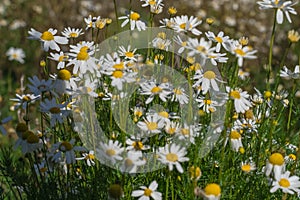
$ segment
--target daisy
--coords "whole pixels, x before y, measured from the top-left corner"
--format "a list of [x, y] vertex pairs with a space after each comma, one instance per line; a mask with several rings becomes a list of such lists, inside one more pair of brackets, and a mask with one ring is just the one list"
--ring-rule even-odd
[[149, 82], [145, 82], [141, 84], [140, 83], [141, 90], [141, 94], [144, 95], [149, 95], [145, 103], [148, 104], [153, 100], [156, 95], [158, 95], [160, 99], [164, 102], [168, 101], [167, 100], [167, 99], [171, 93], [169, 85], [165, 83], [157, 84], [155, 82], [151, 81]]
[[51, 78], [47, 80], [43, 79], [41, 80], [36, 76], [32, 76], [34, 77], [29, 77], [28, 79], [30, 83], [30, 84], [27, 85], [30, 90], [33, 94], [37, 96], [42, 94], [43, 93], [50, 91], [50, 93], [53, 87]]
[[267, 161], [266, 166], [265, 174], [269, 177], [272, 171], [274, 172], [274, 176], [276, 179], [281, 176], [279, 175], [282, 174], [285, 170], [285, 161], [283, 155], [279, 153], [273, 153], [269, 158]]
[[53, 156], [51, 159], [52, 161], [57, 162], [61, 162], [64, 157], [66, 160], [66, 164], [71, 164], [76, 162], [76, 158], [75, 151], [83, 151], [87, 150], [83, 147], [79, 146], [74, 146], [75, 142], [75, 139], [71, 139], [68, 143], [68, 141], [58, 142], [52, 145], [51, 150], [49, 151], [53, 152]]
[[251, 162], [242, 162], [241, 165], [241, 170], [246, 173], [248, 173], [252, 171], [256, 170], [256, 166], [255, 163]]
[[129, 151], [135, 150], [136, 151], [141, 151], [150, 149], [150, 146], [149, 145], [145, 145], [145, 141], [146, 141], [145, 139], [141, 140], [141, 139], [137, 137], [131, 136], [131, 137], [126, 139], [126, 144], [130, 146], [125, 147], [127, 148], [125, 149]]
[[95, 28], [96, 26], [95, 27], [95, 22], [96, 22], [98, 17], [92, 17], [92, 15], [89, 15], [88, 18], [84, 18], [84, 20], [86, 24], [86, 30], [90, 28]]
[[187, 47], [186, 47], [189, 51], [188, 56], [190, 56], [199, 55], [201, 59], [200, 61], [200, 65], [204, 65], [206, 60], [208, 57], [208, 55], [210, 55], [215, 51], [215, 47], [210, 47], [212, 46], [212, 42], [210, 41], [206, 41], [203, 37], [199, 40], [196, 38], [189, 38], [187, 43]]
[[250, 73], [246, 71], [242, 70], [244, 69], [239, 69], [238, 73], [238, 77], [242, 80], [244, 80], [251, 75], [250, 74]]
[[281, 71], [280, 69], [280, 77], [286, 78], [289, 79], [298, 79], [300, 78], [300, 74], [299, 65], [296, 65], [293, 73], [291, 70], [289, 70], [285, 65]]
[[164, 164], [167, 164], [170, 171], [172, 171], [174, 166], [175, 165], [178, 172], [183, 173], [183, 169], [180, 163], [183, 162], [189, 161], [189, 158], [184, 156], [187, 154], [185, 147], [180, 147], [180, 146], [173, 143], [174, 144], [167, 144], [163, 147], [160, 147], [159, 149], [158, 156], [159, 156], [158, 160]]
[[150, 12], [154, 14], [160, 14], [163, 10], [164, 3], [163, 5], [162, 1], [164, 0], [157, 0], [155, 4], [151, 5], [150, 6]]
[[65, 117], [67, 117], [70, 113], [71, 112], [65, 109], [64, 109], [67, 105], [67, 103], [61, 104], [57, 103], [56, 99], [54, 98], [50, 99], [52, 100], [46, 99], [40, 103], [40, 111], [46, 113], [50, 115], [50, 123], [51, 127], [54, 127], [56, 123], [57, 122], [61, 124], [62, 124]]
[[298, 32], [294, 30], [290, 30], [288, 33], [288, 38], [291, 43], [295, 43], [299, 41], [300, 39], [300, 37], [299, 32]]
[[156, 181], [152, 181], [149, 186], [149, 187], [144, 186], [140, 186], [140, 189], [142, 190], [134, 190], [131, 195], [133, 197], [139, 197], [139, 200], [150, 200], [150, 196], [151, 197], [155, 200], [162, 200], [162, 193], [161, 193], [157, 191], [158, 185]]
[[224, 36], [224, 32], [222, 31], [217, 34], [217, 36], [212, 32], [209, 31], [205, 33], [206, 36], [209, 40], [217, 43], [216, 48], [216, 52], [220, 52], [222, 45], [228, 52], [229, 48], [228, 44], [229, 36]]
[[137, 49], [135, 48], [136, 49], [131, 49], [131, 45], [128, 45], [127, 50], [124, 46], [120, 46], [119, 49], [118, 53], [120, 55], [118, 56], [124, 57], [124, 59], [132, 61], [137, 61], [137, 56], [139, 56], [135, 54], [135, 53]]
[[137, 169], [140, 165], [141, 166], [145, 165], [146, 161], [144, 159], [143, 161], [143, 156], [141, 151], [129, 151], [128, 153], [127, 151], [127, 156], [125, 156], [124, 161], [121, 167], [121, 171], [124, 172], [133, 173], [137, 173]]
[[140, 14], [136, 12], [132, 11], [131, 10], [130, 14], [125, 15], [127, 16], [122, 16], [117, 19], [125, 19], [125, 20], [121, 25], [121, 27], [123, 27], [127, 24], [130, 23], [130, 30], [134, 30], [136, 27], [138, 30], [139, 31], [144, 30], [146, 29], [146, 25], [145, 22], [141, 21], [140, 18]]
[[27, 153], [30, 153], [37, 150], [42, 148], [43, 145], [40, 139], [36, 134], [29, 130], [24, 130], [26, 131], [17, 131], [18, 138], [14, 146], [14, 149], [21, 147], [21, 150], [24, 155]]
[[[12, 117], [10, 116], [5, 118], [4, 118], [0, 120], [0, 132], [4, 135], [8, 134], [7, 133], [7, 132], [3, 126], [5, 124], [12, 120]], [[1, 116], [1, 112], [0, 114]]]
[[221, 196], [221, 189], [219, 185], [214, 183], [211, 183], [207, 185], [206, 186], [204, 189], [203, 193], [204, 199], [209, 200], [219, 200]]
[[193, 144], [195, 144], [195, 137], [199, 136], [199, 133], [198, 135], [200, 128], [200, 127], [196, 125], [188, 125], [187, 123], [183, 123], [185, 124], [181, 125], [180, 129], [177, 133], [176, 136], [177, 136], [179, 140], [183, 140], [186, 143], [185, 141], [187, 140]]
[[136, 81], [136, 77], [135, 79], [137, 73], [135, 72], [128, 72], [119, 70], [115, 70], [110, 77], [112, 80], [111, 85], [121, 91], [123, 88], [123, 83], [131, 83]]
[[226, 63], [228, 59], [228, 57], [226, 57], [226, 53], [222, 53], [208, 52], [207, 57], [210, 61], [212, 65], [216, 66], [218, 62], [221, 63]]
[[259, 8], [262, 9], [276, 9], [276, 20], [278, 24], [282, 24], [283, 23], [283, 19], [284, 13], [290, 24], [292, 22], [289, 13], [296, 15], [297, 13], [294, 8], [291, 7], [297, 4], [297, 2], [288, 1], [282, 0], [262, 0], [264, 1], [260, 1], [256, 3], [259, 4]]
[[32, 29], [28, 32], [30, 36], [29, 39], [32, 39], [39, 40], [42, 42], [43, 48], [45, 51], [49, 51], [49, 48], [53, 50], [60, 51], [60, 46], [59, 48], [58, 44], [66, 44], [68, 43], [68, 39], [64, 37], [59, 36], [55, 36], [55, 35], [57, 32], [57, 30], [51, 28], [46, 31], [42, 33], [39, 32], [32, 28], [30, 28]]
[[161, 132], [161, 130], [164, 126], [164, 121], [160, 119], [158, 115], [156, 114], [148, 114], [144, 119], [144, 121], [138, 122], [137, 125], [141, 130], [151, 134], [156, 134]]
[[64, 53], [65, 52], [60, 51], [58, 55], [58, 53], [54, 53], [50, 52], [51, 57], [47, 57], [50, 59], [56, 61], [58, 61], [57, 68], [57, 69], [61, 69], [65, 68], [65, 62], [68, 61], [69, 56]]
[[7, 55], [9, 60], [14, 60], [20, 62], [22, 65], [24, 62], [25, 54], [23, 50], [24, 49], [18, 48], [10, 47], [6, 53], [6, 57]]
[[205, 94], [212, 88], [215, 91], [219, 91], [219, 87], [217, 83], [217, 81], [223, 83], [223, 81], [217, 78], [217, 77], [216, 73], [210, 70], [205, 71], [205, 72], [202, 69], [198, 70], [197, 70], [193, 78], [195, 81], [193, 87], [196, 87], [201, 86], [201, 89], [204, 95]]
[[190, 179], [193, 180], [199, 180], [202, 174], [200, 167], [191, 166], [189, 169]]
[[185, 91], [185, 89], [181, 87], [177, 87], [173, 89], [172, 94], [171, 101], [179, 102], [179, 104], [184, 105], [182, 104], [187, 104], [189, 102], [189, 98]]
[[231, 130], [229, 137], [230, 137], [231, 145], [232, 150], [236, 152], [239, 152], [243, 146], [240, 133], [239, 132], [235, 130]]
[[187, 41], [183, 41], [181, 37], [178, 35], [174, 37], [174, 41], [181, 47], [178, 49], [178, 53], [180, 54], [184, 51], [186, 46], [187, 46]]
[[294, 194], [295, 192], [298, 193], [300, 192], [300, 181], [298, 176], [290, 176], [290, 171], [287, 171], [283, 174], [279, 174], [281, 175], [277, 177], [276, 180], [273, 181], [272, 186], [273, 186], [270, 190], [271, 193], [273, 193], [277, 191], [279, 189], [281, 189], [283, 193], [285, 193]]
[[82, 29], [76, 28], [78, 29], [74, 28], [67, 27], [69, 28], [65, 28], [63, 32], [62, 30], [62, 35], [63, 35], [67, 38], [75, 38], [79, 37], [79, 36], [84, 34], [82, 31]]
[[15, 109], [19, 108], [21, 105], [22, 109], [26, 109], [27, 107], [30, 103], [34, 103], [39, 97], [40, 99], [40, 95], [35, 96], [34, 94], [25, 94], [21, 95], [17, 94], [16, 95], [17, 98], [9, 99], [12, 101], [14, 101], [18, 103], [14, 104]]
[[199, 102], [199, 108], [203, 108], [201, 109], [207, 113], [212, 113], [216, 111], [216, 106], [220, 106], [220, 104], [216, 101], [210, 99], [206, 99], [202, 97], [200, 97], [195, 100], [198, 102]]
[[168, 51], [169, 46], [171, 45], [171, 41], [167, 39], [157, 38], [159, 37], [155, 38], [154, 39], [152, 42], [153, 47], [158, 49]]
[[234, 106], [237, 113], [245, 113], [252, 105], [251, 101], [249, 99], [250, 95], [245, 91], [243, 91], [240, 89], [239, 88], [234, 90], [229, 88], [230, 87], [226, 87], [226, 91], [228, 92], [230, 98], [233, 99], [234, 103]]
[[197, 36], [201, 34], [202, 32], [197, 29], [196, 27], [202, 23], [202, 21], [197, 19], [197, 17], [191, 16], [190, 15], [190, 19], [187, 15], [183, 15], [181, 16], [177, 16], [170, 19], [173, 21], [173, 25], [172, 28], [177, 32], [190, 32], [195, 35]]
[[166, 123], [165, 128], [165, 132], [170, 135], [174, 135], [179, 134], [180, 130], [181, 132], [181, 127], [179, 123], [178, 122], [168, 121], [170, 122]]
[[83, 153], [82, 156], [84, 157], [76, 158], [76, 160], [86, 160], [87, 165], [90, 167], [90, 166], [94, 166], [95, 164], [95, 160], [94, 162], [95, 158], [94, 151], [92, 150], [90, 150], [89, 153]]
[[123, 158], [120, 154], [124, 152], [125, 148], [121, 146], [123, 145], [117, 141], [109, 140], [108, 143], [106, 143], [100, 142], [100, 147], [96, 150], [98, 157], [99, 159], [100, 157], [100, 161], [104, 163], [108, 163], [105, 161], [109, 161], [111, 164], [115, 164], [118, 160], [119, 161], [123, 160]]
[[143, 6], [142, 7], [152, 6], [156, 4], [162, 4], [163, 7], [162, 0], [139, 0], [145, 3], [141, 5]]

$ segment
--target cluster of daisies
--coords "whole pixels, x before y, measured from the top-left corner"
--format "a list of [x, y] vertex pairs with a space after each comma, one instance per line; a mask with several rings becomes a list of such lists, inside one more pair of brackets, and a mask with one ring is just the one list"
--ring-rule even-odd
[[[272, 111], [272, 105], [279, 103], [285, 108], [289, 103], [289, 97], [287, 92], [260, 91], [256, 89], [254, 93], [250, 94], [238, 86], [239, 79], [244, 80], [249, 74], [243, 70], [245, 59], [256, 59], [256, 51], [250, 46], [247, 38], [232, 39], [222, 31], [216, 33], [209, 31], [202, 33], [198, 28], [203, 22], [196, 17], [184, 15], [176, 16], [176, 9], [172, 7], [167, 10], [171, 17], [160, 20], [162, 31], [150, 38], [149, 46], [152, 53], [147, 55], [131, 44], [119, 46], [111, 52], [101, 55], [96, 41], [80, 41], [80, 36], [86, 33], [82, 29], [69, 27], [64, 29], [59, 37], [57, 29], [50, 28], [42, 33], [32, 28], [29, 32], [29, 38], [40, 41], [44, 51], [48, 53], [47, 58], [55, 62], [57, 72], [51, 74], [46, 70], [49, 64], [41, 63], [48, 78], [29, 77], [27, 88], [24, 92], [11, 99], [14, 103], [14, 109], [25, 116], [25, 123], [19, 123], [16, 128], [18, 138], [14, 148], [20, 147], [24, 154], [40, 151], [46, 148], [44, 159], [34, 165], [38, 175], [46, 175], [56, 169], [54, 165], [59, 165], [64, 172], [68, 173], [67, 165], [85, 160], [88, 166], [95, 166], [95, 156], [102, 162], [127, 173], [140, 173], [156, 163], [158, 167], [167, 165], [169, 171], [175, 170], [180, 173], [190, 173], [191, 179], [198, 181], [201, 175], [200, 167], [192, 166], [188, 170], [185, 163], [189, 161], [187, 144], [195, 145], [204, 138], [204, 134], [208, 125], [196, 120], [187, 121], [186, 117], [181, 116], [182, 108], [187, 108], [194, 100], [197, 106], [196, 115], [209, 117], [226, 106], [230, 108], [230, 122], [226, 121], [226, 128], [216, 128], [215, 134], [226, 132], [225, 145], [229, 145], [233, 152], [244, 154], [249, 145], [244, 141], [257, 133], [263, 119], [269, 118]], [[134, 96], [139, 102], [129, 108], [136, 130], [132, 135], [127, 134], [124, 141], [119, 141], [116, 136], [106, 140], [98, 139], [97, 148], [89, 150], [82, 146], [72, 138], [64, 136], [51, 145], [51, 134], [43, 127], [37, 131], [31, 130], [26, 117], [32, 104], [38, 105], [39, 110], [51, 129], [55, 130], [71, 124], [73, 132], [84, 132], [85, 128], [80, 126], [80, 122], [86, 120], [86, 115], [77, 102], [83, 95], [102, 101], [115, 101], [129, 97], [128, 90], [132, 84], [136, 89]], [[275, 153], [269, 157], [264, 171], [272, 182], [271, 193], [281, 188], [283, 192], [292, 194], [300, 192], [300, 182], [298, 176], [290, 176], [291, 172], [285, 170], [285, 160], [281, 154]], [[283, 12], [291, 22], [289, 14], [297, 14], [292, 7], [294, 3], [277, 0], [266, 0], [258, 3], [262, 9], [272, 8], [277, 9], [277, 23], [283, 23]], [[138, 12], [131, 10], [124, 16], [119, 17], [121, 27], [129, 26], [129, 30], [145, 31], [149, 27]], [[186, 84], [178, 84], [178, 80], [172, 79], [172, 75], [159, 71], [155, 74], [156, 69], [168, 64], [172, 54], [165, 53], [176, 48], [172, 55], [179, 55], [184, 62], [170, 64], [185, 77]], [[158, 190], [158, 183], [154, 180], [147, 186], [141, 186], [139, 190], [134, 190], [131, 195], [140, 199], [162, 199], [162, 194]], [[113, 21], [108, 18], [90, 16], [84, 19], [87, 31], [101, 30], [108, 27]], [[195, 194], [208, 199], [221, 199], [221, 187], [215, 183], [210, 183], [203, 189], [195, 187]], [[154, 15], [162, 13], [164, 5], [162, 0], [143, 0], [143, 7], [150, 7], [150, 12]], [[235, 65], [231, 76], [226, 79], [218, 73], [218, 66], [233, 61]], [[24, 63], [25, 53], [20, 49], [10, 48], [7, 53], [8, 59]], [[300, 79], [298, 64], [293, 71], [284, 66], [279, 76], [286, 79]], [[241, 163], [241, 170], [247, 173], [256, 170], [256, 163], [251, 159]], [[177, 34], [171, 35], [162, 30], [170, 29]], [[155, 110], [150, 107], [156, 104], [163, 105]], [[0, 124], [6, 123], [12, 118], [4, 118]], [[295, 31], [291, 37], [297, 38]], [[187, 82], [191, 87], [185, 87]], [[74, 119], [78, 115], [80, 119]]]

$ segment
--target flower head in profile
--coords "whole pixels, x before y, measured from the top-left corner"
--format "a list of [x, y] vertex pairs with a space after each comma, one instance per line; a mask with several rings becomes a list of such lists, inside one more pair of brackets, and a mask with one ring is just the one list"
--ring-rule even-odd
[[177, 16], [173, 18], [171, 18], [171, 20], [173, 24], [172, 28], [177, 32], [190, 32], [195, 35], [197, 36], [201, 34], [202, 32], [195, 28], [203, 22], [196, 17], [192, 16], [188, 17], [187, 15], [183, 15], [181, 16]]
[[242, 91], [242, 90], [238, 88], [234, 89], [230, 89], [229, 87], [226, 87], [227, 92], [229, 93], [229, 97], [234, 100], [234, 106], [237, 113], [245, 113], [252, 105], [251, 101], [249, 100], [250, 96], [247, 92], [248, 91]]
[[280, 69], [280, 77], [281, 77], [289, 79], [298, 79], [300, 78], [300, 74], [299, 65], [296, 65], [293, 72], [290, 70], [289, 70], [285, 65], [281, 71]]
[[114, 164], [118, 161], [123, 160], [123, 158], [121, 155], [125, 150], [121, 143], [118, 141], [109, 140], [108, 143], [106, 143], [100, 142], [100, 146], [101, 147], [97, 148], [96, 152], [103, 162], [104, 161], [108, 161], [112, 164]]
[[36, 29], [30, 28], [32, 29], [28, 32], [30, 36], [29, 35], [29, 39], [32, 39], [39, 40], [42, 42], [42, 46], [44, 50], [45, 51], [49, 51], [49, 49], [60, 51], [60, 48], [58, 44], [66, 44], [68, 43], [68, 39], [64, 37], [60, 36], [55, 36], [55, 35], [57, 32], [57, 30], [51, 28], [46, 31], [42, 33], [35, 30]]
[[79, 37], [79, 36], [84, 34], [82, 31], [82, 29], [76, 28], [74, 28], [68, 27], [63, 30], [65, 31], [62, 31], [62, 35], [63, 35], [67, 38], [75, 38]]
[[276, 153], [276, 152], [270, 155], [268, 161], [267, 159], [265, 174], [269, 177], [272, 171], [274, 172], [274, 176], [278, 181], [278, 177], [285, 171], [285, 161], [283, 155], [280, 153]]
[[23, 50], [24, 49], [18, 48], [10, 47], [6, 53], [6, 56], [8, 56], [8, 59], [12, 61], [13, 60], [20, 62], [22, 65], [24, 62], [25, 54]]
[[140, 186], [140, 190], [134, 190], [131, 195], [133, 197], [139, 197], [139, 200], [150, 200], [150, 197], [155, 200], [162, 200], [162, 193], [156, 191], [158, 187], [158, 185], [156, 181], [152, 181], [149, 186], [149, 187], [144, 186]]
[[146, 28], [146, 23], [140, 20], [140, 14], [136, 12], [132, 11], [125, 16], [122, 16], [118, 18], [121, 19], [125, 19], [125, 20], [121, 25], [121, 27], [123, 27], [127, 24], [129, 23], [130, 25], [130, 30], [134, 30], [135, 28], [139, 30], [137, 31], [145, 30]]
[[210, 183], [209, 185], [208, 183], [204, 189], [203, 193], [204, 199], [209, 200], [219, 200], [221, 196], [221, 188], [218, 184], [214, 183]]

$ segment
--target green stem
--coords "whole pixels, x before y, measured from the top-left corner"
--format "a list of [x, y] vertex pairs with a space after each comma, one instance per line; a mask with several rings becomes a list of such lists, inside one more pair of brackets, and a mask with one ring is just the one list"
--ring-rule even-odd
[[290, 95], [290, 101], [289, 112], [287, 126], [287, 133], [289, 133], [290, 129], [291, 121], [292, 109], [294, 101], [293, 101], [294, 99], [296, 87], [296, 82], [294, 82], [291, 94], [290, 93], [291, 97]]
[[114, 10], [116, 18], [117, 24], [118, 29], [119, 27], [119, 22], [118, 20], [119, 16], [118, 18], [117, 7], [116, 0], [114, 0]]

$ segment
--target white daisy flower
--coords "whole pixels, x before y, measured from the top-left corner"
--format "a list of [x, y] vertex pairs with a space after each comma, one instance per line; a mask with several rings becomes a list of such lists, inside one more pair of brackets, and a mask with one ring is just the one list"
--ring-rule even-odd
[[187, 45], [187, 41], [183, 41], [179, 35], [178, 35], [174, 37], [174, 41], [181, 47], [178, 49], [178, 53], [181, 54], [185, 49]]
[[195, 144], [195, 136], [196, 138], [199, 134], [200, 127], [196, 125], [188, 125], [187, 123], [183, 123], [185, 124], [181, 125], [180, 129], [177, 133], [176, 136], [177, 136], [179, 140], [187, 140], [193, 144]]
[[251, 162], [242, 162], [241, 165], [241, 170], [246, 173], [250, 173], [252, 171], [256, 170], [256, 166], [255, 163], [250, 161]]
[[146, 132], [148, 133], [155, 134], [160, 133], [162, 128], [163, 128], [165, 123], [164, 122], [157, 114], [148, 114], [144, 119], [144, 121], [141, 121], [137, 123], [137, 125], [141, 130]]
[[196, 27], [202, 23], [202, 21], [193, 16], [190, 16], [190, 19], [187, 15], [183, 15], [181, 16], [177, 16], [171, 19], [173, 22], [172, 28], [177, 32], [188, 32], [188, 31], [197, 36], [201, 34], [202, 32], [197, 29]]
[[84, 18], [84, 20], [86, 24], [86, 30], [90, 28], [95, 28], [96, 26], [95, 22], [97, 21], [98, 17], [92, 17], [92, 15], [89, 15], [88, 18]]
[[243, 146], [241, 138], [241, 134], [236, 130], [231, 130], [229, 136], [231, 143], [231, 147], [233, 151], [238, 152], [239, 152], [242, 147], [243, 149]]
[[276, 180], [273, 181], [272, 186], [273, 186], [270, 190], [271, 193], [273, 193], [277, 191], [279, 189], [281, 189], [283, 193], [287, 193], [291, 194], [298, 193], [300, 192], [300, 182], [299, 177], [294, 175], [295, 176], [290, 176], [290, 171], [287, 171], [283, 174], [279, 174], [281, 175], [277, 177]]
[[171, 41], [168, 39], [164, 39], [157, 37], [159, 38], [154, 38], [154, 40], [152, 42], [153, 47], [156, 48], [161, 49], [159, 50], [164, 50], [168, 51], [169, 46], [171, 45]]
[[149, 95], [145, 103], [148, 104], [153, 100], [156, 95], [158, 95], [161, 100], [165, 102], [167, 101], [167, 99], [172, 92], [170, 90], [169, 84], [164, 83], [158, 84], [152, 81], [148, 81], [150, 82], [145, 82], [141, 84], [140, 83], [141, 90], [141, 94], [144, 95]]
[[81, 31], [83, 30], [78, 28], [72, 28], [68, 27], [63, 30], [65, 31], [62, 31], [62, 35], [63, 35], [68, 38], [75, 38], [80, 37], [78, 36], [85, 34]]
[[37, 95], [37, 96], [33, 94], [25, 94], [21, 95], [17, 94], [16, 95], [17, 98], [9, 99], [12, 101], [18, 102], [14, 105], [16, 110], [18, 108], [21, 106], [22, 106], [22, 109], [26, 109], [29, 104], [34, 103], [39, 97], [40, 99], [40, 95]]
[[42, 33], [35, 30], [36, 29], [31, 28], [31, 30], [27, 32], [30, 34], [29, 39], [32, 39], [39, 40], [42, 42], [43, 48], [45, 51], [49, 51], [49, 48], [53, 50], [60, 51], [60, 46], [59, 48], [58, 44], [66, 44], [68, 43], [68, 39], [64, 37], [59, 36], [55, 36], [55, 35], [57, 32], [57, 30], [51, 28], [46, 31]]
[[125, 150], [121, 143], [118, 141], [109, 140], [108, 143], [106, 143], [100, 142], [100, 146], [101, 147], [97, 148], [96, 153], [99, 155], [100, 161], [104, 162], [108, 161], [112, 164], [114, 164], [118, 161], [124, 160], [123, 159], [123, 157], [119, 154], [122, 154]]
[[157, 153], [159, 157], [158, 160], [164, 164], [167, 164], [170, 171], [172, 171], [174, 166], [174, 164], [178, 172], [183, 173], [184, 170], [183, 169], [180, 163], [183, 162], [189, 161], [189, 158], [184, 156], [188, 153], [187, 152], [185, 148], [186, 147], [182, 147], [173, 143], [174, 144], [166, 144], [165, 147], [161, 147], [159, 148], [159, 152]]
[[209, 185], [208, 183], [204, 189], [203, 194], [205, 200], [219, 200], [221, 196], [221, 189], [219, 185], [214, 183], [210, 183]]
[[136, 49], [131, 49], [131, 47], [132, 46], [128, 45], [127, 50], [124, 46], [120, 46], [119, 48], [119, 52], [118, 50], [119, 56], [120, 56], [124, 57], [126, 60], [137, 61], [137, 56], [139, 56], [135, 54], [135, 53], [137, 49], [135, 48]]
[[134, 190], [131, 195], [133, 197], [139, 197], [139, 200], [150, 200], [150, 197], [155, 200], [162, 200], [162, 193], [156, 191], [158, 187], [158, 185], [156, 181], [152, 181], [149, 187], [144, 186], [140, 186], [140, 189], [142, 190]]
[[196, 101], [199, 102], [199, 108], [200, 108], [207, 113], [212, 113], [216, 111], [216, 107], [221, 105], [216, 101], [210, 99], [206, 99], [206, 98], [200, 96], [200, 97], [197, 98]]
[[[205, 62], [209, 55], [213, 55], [212, 53], [215, 51], [215, 47], [210, 47], [212, 46], [212, 42], [210, 41], [206, 41], [203, 37], [199, 40], [196, 38], [189, 38], [187, 43], [187, 47], [186, 47], [189, 51], [188, 56], [200, 55], [201, 61], [200, 60], [200, 65], [204, 65]], [[212, 56], [210, 57], [214, 58]], [[221, 57], [220, 55], [219, 57]]]
[[57, 69], [61, 69], [65, 68], [65, 62], [68, 61], [69, 56], [64, 53], [65, 52], [60, 51], [58, 55], [58, 53], [54, 53], [50, 52], [51, 57], [47, 57], [52, 60], [58, 61], [57, 68]]
[[205, 72], [204, 73], [202, 69], [198, 70], [197, 70], [193, 78], [195, 81], [193, 87], [196, 87], [201, 86], [201, 89], [204, 95], [205, 94], [212, 88], [215, 91], [219, 91], [219, 87], [217, 83], [217, 81], [221, 83], [223, 83], [223, 81], [217, 78], [217, 77], [216, 73], [210, 70], [209, 70]]
[[246, 71], [242, 70], [244, 69], [239, 69], [238, 73], [238, 77], [242, 80], [244, 80], [251, 75], [250, 74], [250, 73]]
[[20, 62], [22, 64], [24, 63], [25, 53], [23, 50], [24, 49], [18, 48], [10, 47], [6, 53], [6, 57], [7, 55], [9, 60], [14, 60]]
[[243, 66], [243, 60], [246, 59], [255, 59], [258, 57], [254, 55], [257, 51], [258, 50], [253, 50], [252, 47], [248, 46], [244, 46], [244, 48], [238, 41], [234, 41], [232, 44], [231, 48], [231, 52], [238, 58], [238, 66], [241, 67]]
[[250, 95], [246, 92], [248, 91], [243, 91], [240, 89], [239, 88], [234, 90], [229, 88], [230, 87], [226, 87], [226, 91], [228, 92], [230, 98], [234, 100], [234, 106], [237, 113], [245, 113], [252, 105], [251, 101], [249, 99]]
[[30, 90], [33, 94], [37, 96], [42, 94], [43, 93], [50, 91], [50, 93], [53, 87], [52, 83], [53, 83], [51, 79], [46, 80], [44, 79], [40, 80], [37, 76], [32, 76], [34, 77], [29, 77], [28, 79], [30, 83], [30, 84], [27, 85]]
[[224, 32], [222, 31], [217, 34], [217, 36], [212, 32], [209, 31], [205, 33], [206, 36], [209, 40], [217, 43], [216, 48], [216, 52], [220, 52], [222, 45], [225, 49], [225, 50], [229, 51], [228, 40], [229, 40], [229, 36], [224, 36]]
[[29, 130], [24, 131], [18, 132], [17, 131], [18, 138], [14, 146], [14, 149], [21, 147], [21, 150], [24, 155], [27, 153], [30, 153], [37, 150], [42, 148], [43, 146], [43, 144], [41, 140], [38, 136], [38, 135]]
[[140, 18], [140, 14], [136, 12], [132, 11], [131, 10], [130, 14], [125, 15], [127, 16], [122, 16], [117, 19], [125, 19], [125, 20], [121, 25], [121, 27], [123, 27], [127, 24], [130, 23], [130, 30], [134, 30], [136, 27], [138, 30], [139, 31], [144, 30], [146, 29], [146, 25], [145, 22], [141, 21]]
[[129, 151], [128, 153], [127, 151], [127, 156], [124, 157], [123, 163], [120, 169], [121, 169], [122, 172], [135, 173], [137, 172], [137, 168], [140, 166], [141, 166], [145, 165], [146, 161], [147, 160], [143, 160], [143, 156], [141, 151]]
[[273, 153], [269, 158], [267, 161], [265, 170], [265, 174], [269, 177], [272, 171], [274, 172], [274, 178], [278, 180], [280, 176], [285, 170], [285, 161], [283, 155], [279, 153]]
[[300, 78], [300, 74], [299, 65], [296, 65], [294, 71], [295, 72], [293, 72], [286, 67], [285, 65], [281, 71], [280, 69], [280, 77], [281, 77], [289, 79], [298, 79]]
[[127, 145], [126, 150], [130, 151], [134, 150], [137, 151], [141, 151], [150, 149], [150, 146], [149, 145], [145, 145], [145, 140], [141, 140], [140, 138], [136, 137], [130, 137], [132, 138], [127, 138], [126, 140], [126, 144], [130, 146], [128, 146]]
[[291, 7], [297, 4], [297, 2], [288, 1], [284, 0], [262, 0], [264, 1], [260, 1], [256, 3], [259, 4], [259, 8], [262, 9], [277, 9], [276, 16], [276, 20], [278, 24], [282, 24], [283, 22], [284, 13], [289, 23], [292, 23], [289, 13], [290, 14], [296, 15], [297, 13], [294, 8]]
[[179, 102], [179, 104], [184, 105], [182, 104], [187, 104], [189, 101], [189, 97], [186, 93], [184, 88], [180, 87], [177, 87], [173, 89], [172, 94], [171, 101]]
[[84, 157], [76, 158], [76, 160], [86, 160], [87, 165], [90, 167], [90, 166], [94, 166], [95, 164], [95, 160], [94, 162], [95, 158], [94, 152], [95, 151], [91, 150], [87, 153], [83, 153], [82, 156]]
[[179, 123], [178, 122], [168, 121], [170, 122], [166, 123], [165, 128], [165, 132], [170, 135], [175, 135], [179, 134], [180, 130], [181, 132], [181, 127]]

